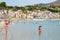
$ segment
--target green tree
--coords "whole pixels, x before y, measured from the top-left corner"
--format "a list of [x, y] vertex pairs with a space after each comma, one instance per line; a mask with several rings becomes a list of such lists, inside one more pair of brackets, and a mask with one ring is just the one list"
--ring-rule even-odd
[[29, 8], [26, 10], [33, 11], [34, 10], [34, 6], [28, 5], [29, 6], [25, 6]]
[[6, 3], [5, 2], [1, 2], [0, 5], [1, 8], [4, 9], [6, 8]]

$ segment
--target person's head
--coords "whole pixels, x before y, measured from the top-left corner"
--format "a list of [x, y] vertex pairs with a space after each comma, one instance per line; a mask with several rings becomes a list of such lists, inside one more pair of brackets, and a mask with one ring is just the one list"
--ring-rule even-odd
[[38, 26], [41, 27], [43, 26]]

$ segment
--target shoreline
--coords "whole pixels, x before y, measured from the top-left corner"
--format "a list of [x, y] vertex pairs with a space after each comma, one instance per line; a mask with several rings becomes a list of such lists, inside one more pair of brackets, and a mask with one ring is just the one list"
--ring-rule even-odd
[[60, 20], [60, 19], [33, 19], [33, 21], [43, 21], [54, 20]]
[[[60, 19], [21, 19], [16, 20], [15, 18], [9, 20], [11, 21], [15, 21], [13, 20], [18, 21], [50, 21], [48, 20], [52, 21], [53, 20], [53, 21], [58, 20], [60, 20]], [[1, 20], [0, 18], [0, 21], [3, 21], [3, 19]]]

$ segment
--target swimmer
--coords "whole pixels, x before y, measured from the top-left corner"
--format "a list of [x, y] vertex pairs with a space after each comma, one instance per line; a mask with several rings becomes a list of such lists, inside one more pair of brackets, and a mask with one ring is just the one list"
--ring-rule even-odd
[[42, 26], [39, 26], [39, 30], [38, 28], [39, 32], [39, 36], [41, 36], [42, 30]]
[[39, 26], [39, 32], [42, 32], [42, 26]]

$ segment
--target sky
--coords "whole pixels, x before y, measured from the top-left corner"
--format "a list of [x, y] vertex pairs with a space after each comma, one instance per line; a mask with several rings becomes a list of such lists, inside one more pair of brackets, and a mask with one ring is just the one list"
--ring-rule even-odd
[[56, 1], [57, 0], [0, 0], [0, 2], [7, 2], [5, 3], [9, 6], [23, 6], [36, 4], [44, 3], [48, 3]]

